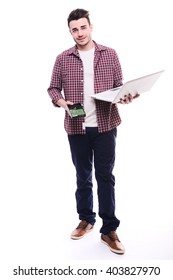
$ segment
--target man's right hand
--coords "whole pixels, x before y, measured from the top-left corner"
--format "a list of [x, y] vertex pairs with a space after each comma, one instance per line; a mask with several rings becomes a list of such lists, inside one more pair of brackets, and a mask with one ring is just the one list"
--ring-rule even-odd
[[69, 105], [73, 105], [73, 102], [69, 101], [65, 101], [64, 99], [59, 99], [57, 103], [57, 105], [64, 108], [65, 109], [67, 109], [68, 104]]

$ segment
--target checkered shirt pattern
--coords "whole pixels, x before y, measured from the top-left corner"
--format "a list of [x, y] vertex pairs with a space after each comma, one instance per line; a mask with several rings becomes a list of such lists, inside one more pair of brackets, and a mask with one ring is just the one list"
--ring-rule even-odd
[[[82, 61], [80, 58], [78, 50], [75, 44], [75, 46], [63, 52], [57, 56], [53, 69], [50, 85], [47, 91], [52, 100], [53, 104], [57, 106], [56, 104], [58, 100], [63, 98], [66, 100], [76, 103], [84, 104], [84, 71]], [[115, 50], [98, 44], [95, 42], [94, 67], [94, 88], [95, 94], [116, 87], [121, 86], [123, 78], [122, 71], [118, 56]], [[101, 133], [112, 129], [116, 127], [121, 123], [121, 119], [118, 110], [117, 105], [102, 101], [95, 100], [96, 104], [96, 111], [98, 127], [98, 131]], [[85, 134], [85, 130], [83, 124], [85, 121], [84, 117], [76, 118], [71, 118], [66, 111], [65, 113], [64, 126], [67, 133], [72, 135], [73, 134]]]

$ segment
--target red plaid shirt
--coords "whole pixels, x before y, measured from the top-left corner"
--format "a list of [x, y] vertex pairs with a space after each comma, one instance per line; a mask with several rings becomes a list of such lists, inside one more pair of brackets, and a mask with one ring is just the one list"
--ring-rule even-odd
[[[82, 61], [80, 58], [77, 47], [74, 46], [57, 56], [54, 66], [50, 85], [48, 89], [49, 96], [50, 96], [54, 105], [57, 106], [56, 104], [58, 100], [63, 98], [72, 102], [84, 104], [84, 74]], [[95, 45], [94, 68], [94, 88], [95, 94], [122, 85], [122, 79], [123, 79], [121, 66], [117, 55], [114, 49], [110, 48], [97, 44], [94, 41]], [[95, 100], [96, 104], [96, 111], [98, 126], [98, 132], [104, 132], [110, 130], [116, 127], [121, 123], [121, 119], [118, 110], [117, 105], [102, 101]], [[66, 111], [65, 115], [64, 124], [65, 129], [68, 134], [84, 134], [86, 130], [82, 127], [85, 120], [84, 117], [82, 117], [71, 119]]]

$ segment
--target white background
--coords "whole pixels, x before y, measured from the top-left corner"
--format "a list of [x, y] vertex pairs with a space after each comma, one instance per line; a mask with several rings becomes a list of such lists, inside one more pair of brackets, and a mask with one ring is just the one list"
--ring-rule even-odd
[[[159, 260], [173, 260], [173, 244], [172, 193], [173, 181], [172, 176], [173, 154], [172, 143], [173, 139], [172, 132], [172, 50], [171, 33], [172, 15], [170, 6], [171, 1], [135, 0], [108, 1], [104, 2], [96, 1], [20, 0], [13, 1], [7, 0], [0, 2], [1, 49], [0, 54], [0, 128], [1, 132], [0, 141], [0, 155], [1, 173], [0, 182], [1, 244], [2, 265], [4, 274], [2, 279], [12, 279], [12, 269], [19, 265], [24, 267], [35, 266], [54, 266], [60, 261], [68, 264], [72, 261], [89, 260], [95, 262], [103, 260], [111, 262], [115, 260]], [[96, 42], [115, 48], [121, 61], [125, 81], [143, 75], [164, 69], [166, 70], [150, 92], [146, 93], [133, 103], [129, 105], [118, 105], [123, 122], [118, 130], [117, 147], [117, 155], [115, 171], [116, 179], [116, 198], [117, 206], [116, 213], [121, 222], [118, 234], [126, 249], [126, 254], [121, 256], [111, 253], [107, 247], [100, 242], [99, 229], [102, 223], [98, 217], [95, 230], [82, 240], [76, 241], [70, 240], [70, 233], [78, 224], [74, 194], [75, 190], [75, 171], [72, 164], [66, 134], [63, 127], [64, 110], [53, 107], [47, 92], [55, 59], [58, 54], [74, 45], [67, 26], [67, 18], [72, 9], [83, 8], [90, 11], [90, 17], [94, 27], [93, 38]], [[97, 212], [96, 184], [94, 180], [95, 210]]]

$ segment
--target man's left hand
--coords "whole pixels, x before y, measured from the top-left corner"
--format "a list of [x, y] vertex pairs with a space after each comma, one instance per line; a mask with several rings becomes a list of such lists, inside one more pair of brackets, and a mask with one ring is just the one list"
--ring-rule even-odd
[[121, 100], [117, 103], [124, 104], [128, 104], [132, 102], [133, 100], [134, 99], [140, 96], [141, 95], [137, 93], [134, 97], [130, 94], [124, 96], [124, 99], [119, 99]]

